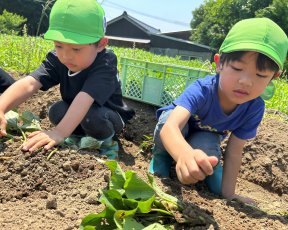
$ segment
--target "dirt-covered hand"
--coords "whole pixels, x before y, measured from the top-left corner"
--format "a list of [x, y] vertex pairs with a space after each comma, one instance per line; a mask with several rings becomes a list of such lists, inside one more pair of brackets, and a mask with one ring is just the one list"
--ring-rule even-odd
[[28, 137], [27, 141], [23, 144], [22, 149], [23, 151], [27, 151], [32, 152], [44, 146], [44, 149], [47, 150], [60, 143], [64, 140], [64, 138], [59, 131], [55, 130], [50, 130], [52, 131], [35, 131], [28, 135]]
[[214, 174], [213, 173], [213, 168], [216, 164], [217, 166], [218, 161], [217, 157], [212, 156], [212, 157], [207, 156], [204, 152], [198, 149], [196, 149], [188, 153], [182, 154], [178, 159], [176, 165], [176, 170], [177, 176], [180, 182], [184, 184], [193, 184], [205, 179], [206, 176]]

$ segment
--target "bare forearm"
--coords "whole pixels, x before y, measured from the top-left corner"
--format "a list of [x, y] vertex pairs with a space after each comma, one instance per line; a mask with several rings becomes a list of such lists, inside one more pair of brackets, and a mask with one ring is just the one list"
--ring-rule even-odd
[[180, 106], [176, 106], [176, 107], [170, 114], [160, 133], [160, 137], [165, 148], [176, 162], [177, 162], [180, 155], [186, 153], [190, 151], [191, 152], [192, 147], [187, 143], [181, 132], [181, 131], [187, 123], [190, 117], [190, 115], [189, 111], [184, 108]]
[[30, 97], [38, 90], [41, 88], [41, 84], [33, 78], [29, 76], [24, 78], [17, 81], [11, 86], [1, 95], [0, 100], [0, 110], [4, 112], [4, 113], [10, 110], [11, 109], [16, 107], [25, 101]]
[[62, 134], [63, 138], [68, 137], [75, 129], [80, 123], [83, 119], [87, 113], [94, 101], [92, 97], [91, 97], [87, 94], [83, 92], [80, 92], [75, 98], [69, 108], [65, 115], [58, 125], [54, 128], [57, 130]]
[[185, 154], [185, 152], [187, 152], [191, 151], [192, 147], [187, 143], [182, 134], [179, 128], [175, 127], [170, 126], [172, 125], [166, 124], [168, 125], [164, 125], [160, 133], [160, 135], [162, 142], [164, 146], [167, 151], [176, 162], [181, 154]]
[[231, 136], [233, 137], [230, 137], [226, 148], [224, 160], [223, 176], [222, 181], [222, 195], [227, 198], [232, 197], [235, 193], [236, 183], [239, 172], [241, 166], [242, 158], [242, 154], [243, 148], [246, 142], [245, 140], [241, 140], [235, 136]]
[[241, 160], [242, 156], [240, 154], [239, 156], [237, 155], [229, 156], [229, 154], [226, 155], [228, 155], [224, 160], [223, 180], [222, 183], [222, 194], [223, 196], [228, 198], [233, 195], [235, 194], [236, 183], [238, 174], [241, 166]]

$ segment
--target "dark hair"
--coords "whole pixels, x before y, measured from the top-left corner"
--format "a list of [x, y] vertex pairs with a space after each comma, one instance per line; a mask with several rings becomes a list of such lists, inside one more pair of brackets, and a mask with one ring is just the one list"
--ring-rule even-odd
[[[261, 71], [262, 70], [266, 70], [266, 69], [274, 71], [276, 74], [279, 70], [279, 68], [277, 64], [271, 59], [265, 55], [261, 53], [258, 53], [257, 61], [256, 64], [256, 68]], [[229, 63], [231, 61], [239, 61], [245, 53], [249, 52], [247, 51], [233, 51], [235, 52], [227, 53], [222, 53], [220, 57], [220, 63], [224, 65], [225, 63]]]
[[98, 47], [100, 40], [98, 41], [93, 43], [89, 43], [89, 45], [93, 45], [97, 47]]

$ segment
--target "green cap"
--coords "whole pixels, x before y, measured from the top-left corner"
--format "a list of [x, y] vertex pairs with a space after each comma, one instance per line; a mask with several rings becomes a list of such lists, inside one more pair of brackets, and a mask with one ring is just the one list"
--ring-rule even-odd
[[283, 70], [283, 65], [287, 55], [288, 41], [287, 37], [285, 33], [276, 23], [271, 20], [267, 18], [253, 18], [241, 20], [237, 23], [231, 28], [220, 48], [220, 53], [227, 53], [237, 51], [255, 51], [264, 54], [276, 62], [280, 70]]
[[49, 22], [49, 27], [47, 31], [44, 36], [45, 39], [74, 44], [87, 44], [94, 43], [100, 40], [105, 34], [106, 23], [105, 14], [103, 9], [99, 3], [95, 0], [57, 0], [53, 6], [51, 10]]

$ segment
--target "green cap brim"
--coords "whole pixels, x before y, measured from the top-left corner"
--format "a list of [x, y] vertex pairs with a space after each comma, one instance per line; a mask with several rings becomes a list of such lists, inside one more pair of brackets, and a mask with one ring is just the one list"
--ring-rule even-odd
[[[246, 42], [248, 43], [241, 43], [235, 44], [235, 43], [222, 49], [221, 52], [227, 53], [237, 51], [253, 51], [261, 53], [267, 56], [275, 62], [278, 66], [280, 70], [283, 69], [283, 65], [282, 60], [281, 60], [274, 54], [278, 52], [271, 47], [260, 44], [250, 42]], [[279, 54], [278, 57], [280, 56]]]
[[77, 34], [72, 32], [55, 30], [50, 29], [44, 34], [44, 38], [48, 40], [58, 41], [60, 42], [74, 44], [87, 44], [94, 43], [100, 40], [101, 38], [102, 37], [97, 38], [96, 39], [94, 35], [93, 37], [81, 34]]

